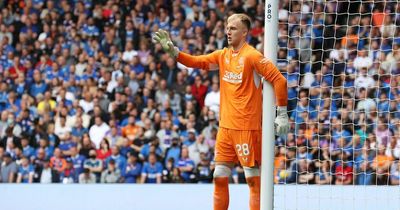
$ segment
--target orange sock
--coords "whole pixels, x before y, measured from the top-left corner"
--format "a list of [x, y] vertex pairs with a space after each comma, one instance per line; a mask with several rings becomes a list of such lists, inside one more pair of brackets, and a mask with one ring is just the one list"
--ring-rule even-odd
[[252, 177], [246, 178], [248, 185], [250, 189], [250, 200], [249, 204], [250, 206], [250, 210], [260, 210], [260, 176], [256, 176]]
[[229, 181], [228, 177], [217, 177], [215, 178], [214, 179], [214, 210], [228, 210], [229, 202], [229, 189], [228, 187]]

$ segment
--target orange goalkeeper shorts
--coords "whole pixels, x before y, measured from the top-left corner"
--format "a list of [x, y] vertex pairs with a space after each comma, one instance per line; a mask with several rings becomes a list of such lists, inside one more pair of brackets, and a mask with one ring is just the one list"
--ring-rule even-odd
[[243, 166], [250, 167], [257, 166], [261, 165], [261, 130], [235, 130], [223, 128], [219, 128], [217, 136], [216, 144], [215, 149], [215, 162], [232, 162], [236, 163], [239, 162]]

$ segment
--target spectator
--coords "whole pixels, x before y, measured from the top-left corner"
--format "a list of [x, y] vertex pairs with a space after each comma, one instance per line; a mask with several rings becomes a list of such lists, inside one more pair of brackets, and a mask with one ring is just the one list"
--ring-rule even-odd
[[44, 184], [55, 183], [59, 183], [60, 181], [60, 177], [58, 172], [50, 167], [50, 163], [49, 159], [44, 159], [42, 166], [35, 168], [34, 181], [34, 182]]
[[112, 145], [110, 146], [118, 145], [116, 146], [121, 146], [124, 139], [121, 132], [120, 131], [117, 126], [113, 125], [109, 126], [111, 127], [109, 131], [106, 134], [105, 138], [106, 138], [108, 143]]
[[125, 50], [122, 55], [122, 60], [129, 63], [134, 57], [138, 55], [138, 52], [137, 51], [133, 49], [133, 45], [132, 42], [127, 42], [125, 48]]
[[[31, 161], [35, 169], [35, 173], [37, 173], [37, 171], [42, 169], [44, 164], [45, 160], [49, 160], [48, 156], [47, 158], [44, 149], [40, 148], [38, 150], [32, 158], [31, 156]], [[37, 178], [37, 176], [34, 177]]]
[[45, 91], [43, 96], [42, 93], [38, 93], [36, 97], [38, 101], [40, 101], [37, 106], [37, 111], [40, 113], [44, 113], [46, 112], [55, 110], [56, 106], [56, 101], [51, 98], [51, 94], [50, 91]]
[[331, 184], [332, 180], [332, 175], [330, 167], [330, 162], [326, 160], [322, 161], [318, 161], [316, 162], [317, 172], [315, 178], [315, 183], [320, 185], [325, 184]]
[[359, 76], [358, 74], [354, 82], [354, 86], [357, 88], [371, 88], [375, 86], [375, 82], [373, 78], [372, 77], [368, 75], [367, 68], [362, 68], [358, 71], [360, 71]]
[[73, 161], [71, 158], [67, 158], [66, 161], [66, 166], [64, 170], [60, 173], [60, 179], [63, 184], [77, 183], [78, 182], [78, 178], [79, 174], [77, 172], [74, 167]]
[[81, 174], [79, 176], [79, 184], [92, 184], [96, 183], [96, 176], [89, 170], [91, 169], [85, 168]]
[[60, 141], [61, 139], [54, 133], [55, 131], [55, 125], [54, 123], [50, 123], [47, 128], [47, 137], [45, 133], [41, 133], [42, 135], [40, 137], [48, 139], [48, 146], [52, 147], [53, 148], [58, 147], [60, 145]]
[[[32, 97], [37, 98], [38, 98], [38, 95], [44, 93], [48, 88], [47, 84], [44, 83], [42, 79], [41, 72], [38, 70], [34, 70], [33, 75], [34, 85], [33, 83], [30, 87], [29, 93]], [[38, 106], [38, 112], [42, 111]], [[51, 107], [51, 104], [50, 105]], [[54, 106], [53, 107], [54, 109]]]
[[167, 88], [167, 81], [163, 79], [164, 80], [161, 80], [159, 89], [156, 91], [155, 96], [155, 101], [157, 104], [161, 104], [166, 101], [169, 100], [170, 100], [169, 95]]
[[337, 185], [348, 185], [353, 183], [353, 174], [352, 167], [344, 160], [343, 160], [339, 162], [340, 163], [336, 166], [335, 175], [336, 176], [335, 183]]
[[153, 137], [151, 141], [147, 144], [145, 144], [142, 148], [140, 152], [140, 158], [143, 160], [147, 159], [150, 153], [154, 153], [159, 157], [161, 157], [163, 153], [163, 151], [160, 146], [158, 137]]
[[371, 67], [373, 62], [372, 58], [368, 56], [367, 50], [360, 50], [357, 57], [354, 60], [354, 67], [357, 69], [365, 69]]
[[311, 174], [312, 170], [309, 166], [311, 165], [309, 164], [308, 164], [306, 159], [302, 159], [298, 161], [299, 167], [299, 169], [298, 174], [299, 172], [298, 179], [298, 183], [303, 184], [308, 184], [311, 182], [312, 185], [314, 179], [314, 175], [312, 172]]
[[61, 150], [58, 148], [57, 147], [54, 151], [54, 156], [51, 157], [50, 162], [50, 167], [56, 170], [61, 174], [65, 169], [67, 164], [65, 159], [62, 157]]
[[[0, 117], [0, 139], [2, 139], [5, 135], [5, 133], [7, 126], [8, 111], [4, 110], [6, 111], [2, 111]], [[4, 101], [5, 104], [6, 97], [4, 100]], [[5, 91], [4, 94], [6, 94]], [[1, 103], [3, 103], [3, 102], [0, 102]]]
[[73, 165], [73, 169], [74, 167], [76, 177], [74, 177], [74, 181], [77, 182], [78, 182], [79, 178], [78, 176], [81, 174], [84, 168], [83, 165], [86, 158], [78, 153], [78, 149], [76, 146], [72, 146], [70, 149], [70, 160], [71, 158]]
[[[132, 143], [131, 146], [134, 150], [139, 151], [140, 151], [140, 147], [142, 146], [145, 141], [147, 141], [147, 137], [145, 135], [146, 124], [145, 121], [147, 120], [147, 116], [145, 117], [146, 114], [144, 113], [142, 113], [142, 117], [143, 121], [138, 121], [136, 125], [138, 126], [137, 134], [135, 138], [128, 142]], [[148, 126], [151, 126], [151, 121], [150, 123], [149, 121], [150, 125]]]
[[113, 146], [111, 149], [111, 156], [108, 157], [105, 161], [106, 165], [107, 164], [112, 160], [114, 160], [115, 165], [118, 167], [120, 174], [120, 175], [124, 176], [125, 174], [126, 166], [127, 162], [125, 156], [122, 156], [120, 153], [120, 148], [117, 146]]
[[196, 175], [198, 184], [199, 183], [211, 183], [212, 181], [212, 172], [209, 159], [207, 158], [206, 153], [200, 153], [200, 161], [197, 165], [195, 170], [197, 174]]
[[175, 163], [176, 161], [171, 157], [167, 159], [166, 157], [165, 161], [166, 161], [164, 169], [162, 171], [162, 183], [172, 183], [173, 181], [174, 175], [173, 171], [175, 167]]
[[171, 183], [184, 183], [184, 180], [182, 176], [181, 177], [181, 173], [180, 169], [175, 167], [175, 168], [172, 169]]
[[139, 177], [140, 177], [142, 169], [142, 164], [138, 162], [138, 155], [132, 152], [128, 154], [129, 155], [127, 163], [126, 170], [124, 177], [124, 182], [127, 183], [137, 183]]
[[99, 159], [104, 160], [108, 158], [110, 155], [111, 157], [111, 150], [110, 145], [108, 140], [104, 138], [101, 142], [100, 144], [100, 148], [97, 150], [96, 151], [98, 160]]
[[196, 100], [200, 107], [199, 107], [201, 110], [204, 105], [204, 101], [206, 96], [207, 91], [207, 87], [201, 83], [203, 83], [201, 76], [196, 76], [195, 79], [194, 83], [191, 88], [192, 94]]
[[110, 127], [104, 122], [100, 116], [97, 116], [95, 119], [95, 125], [92, 126], [89, 131], [90, 138], [93, 143], [94, 143], [96, 148], [100, 148], [100, 143], [110, 129]]
[[362, 88], [360, 90], [359, 101], [356, 109], [359, 111], [363, 110], [367, 113], [369, 113], [371, 110], [376, 108], [376, 104], [374, 100], [368, 97], [368, 93], [366, 89]]
[[[74, 126], [74, 125], [77, 126], [79, 125], [78, 118], [81, 118], [82, 120], [82, 126], [87, 129], [89, 128], [89, 124], [90, 122], [91, 116], [90, 116], [84, 112], [83, 108], [79, 106], [77, 106], [76, 109], [76, 114], [71, 116], [69, 114], [67, 117], [67, 124]], [[78, 125], [76, 124], [77, 122], [78, 124]], [[75, 121], [75, 125], [74, 123]]]
[[172, 142], [170, 147], [168, 148], [167, 149], [165, 153], [165, 166], [167, 165], [170, 160], [171, 159], [172, 159], [174, 163], [178, 161], [180, 157], [181, 151], [181, 146], [178, 138], [172, 138]]
[[176, 166], [174, 167], [178, 168], [181, 173], [180, 175], [182, 176], [184, 182], [188, 183], [189, 182], [193, 182], [194, 180], [194, 175], [195, 163], [189, 156], [189, 149], [183, 145], [180, 158], [176, 163]]
[[85, 92], [84, 95], [84, 99], [83, 97], [80, 101], [79, 99], [79, 105], [83, 108], [84, 112], [84, 113], [88, 114], [89, 112], [93, 110], [94, 106], [92, 99], [92, 96], [90, 92]]
[[400, 183], [400, 161], [398, 160], [397, 160], [393, 162], [390, 169], [390, 184], [393, 185], [399, 185]]
[[387, 185], [388, 183], [390, 168], [393, 159], [392, 156], [387, 155], [385, 154], [386, 148], [384, 145], [379, 145], [378, 148], [377, 154], [372, 163], [372, 167], [373, 169], [376, 173], [376, 180], [378, 185]]
[[35, 149], [29, 145], [29, 140], [26, 136], [22, 136], [21, 140], [21, 144], [23, 152], [23, 156], [28, 157], [26, 158], [31, 159], [31, 157], [35, 155]]
[[21, 161], [21, 165], [19, 166], [17, 178], [17, 183], [33, 183], [34, 168], [33, 167], [29, 162], [29, 159], [26, 157], [22, 157]]
[[170, 147], [172, 139], [174, 138], [178, 138], [178, 134], [172, 129], [172, 123], [170, 120], [166, 120], [161, 123], [161, 129], [157, 132], [156, 136], [159, 138], [160, 144], [161, 147], [163, 151]]
[[87, 128], [83, 126], [83, 121], [81, 117], [77, 117], [76, 120], [76, 122], [74, 126], [72, 126], [71, 133], [71, 134], [73, 138], [78, 140], [82, 138], [85, 133], [88, 133], [88, 129]]
[[135, 126], [135, 120], [134, 116], [129, 116], [128, 119], [128, 125], [122, 128], [122, 136], [126, 138], [130, 141], [132, 141], [137, 137], [139, 128], [136, 124]]
[[15, 114], [11, 113], [8, 113], [7, 124], [6, 133], [7, 135], [7, 129], [10, 129], [9, 134], [10, 135], [12, 134], [14, 136], [20, 138], [22, 131], [22, 130], [21, 126], [17, 123], [15, 118]]
[[141, 183], [155, 183], [160, 184], [161, 182], [162, 170], [163, 168], [161, 163], [157, 161], [156, 156], [154, 153], [150, 153], [148, 157], [148, 161], [144, 163], [141, 174]]
[[218, 129], [218, 123], [216, 113], [212, 111], [207, 111], [207, 116], [204, 117], [204, 127], [202, 131], [201, 132], [204, 136], [206, 139], [210, 139], [212, 136], [212, 130], [214, 129]]
[[286, 155], [286, 156], [288, 163], [287, 162], [288, 166], [286, 167], [287, 173], [286, 171], [283, 177], [285, 183], [295, 183], [297, 180], [297, 173], [298, 165], [296, 159], [296, 152], [295, 148], [290, 147], [287, 152]]
[[185, 94], [185, 90], [187, 85], [188, 85], [183, 72], [178, 72], [176, 76], [176, 82], [172, 84], [172, 89], [177, 93], [182, 96]]
[[133, 150], [132, 146], [131, 148], [132, 142], [127, 139], [124, 139], [123, 142], [122, 146], [120, 148], [120, 153], [122, 156], [126, 157], [129, 155], [127, 154], [133, 151]]
[[101, 179], [101, 183], [115, 183], [119, 182], [119, 181], [121, 177], [121, 173], [117, 166], [116, 167], [116, 162], [112, 159], [108, 162], [107, 166], [108, 166], [106, 170], [102, 172]]
[[18, 165], [16, 163], [12, 158], [11, 154], [6, 152], [6, 153], [3, 154], [1, 168], [0, 167], [1, 177], [1, 182], [4, 183], [12, 183], [16, 181], [17, 177], [17, 173], [19, 173]]
[[209, 147], [205, 141], [205, 137], [201, 134], [197, 136], [196, 141], [196, 142], [189, 146], [188, 147], [189, 154], [189, 158], [195, 162], [193, 163], [197, 166], [200, 163], [201, 159], [201, 155], [202, 153], [206, 154], [209, 150]]
[[196, 142], [196, 130], [193, 128], [191, 128], [187, 130], [188, 134], [186, 135], [188, 135], [186, 139], [183, 141], [183, 145], [184, 145], [188, 147], [192, 145]]
[[96, 151], [94, 150], [90, 150], [89, 155], [89, 157], [84, 161], [83, 168], [85, 169], [89, 169], [91, 174], [92, 172], [96, 177], [96, 182], [99, 182], [101, 174], [101, 173], [103, 170], [103, 162], [102, 160], [97, 158], [96, 155]]
[[210, 137], [206, 139], [206, 142], [210, 149], [210, 150], [214, 150], [213, 149], [215, 146], [217, 134], [217, 128], [212, 128], [210, 132]]
[[80, 154], [86, 157], [89, 157], [89, 151], [93, 149], [95, 149], [94, 146], [94, 145], [90, 140], [89, 134], [87, 133], [85, 133], [82, 138], [82, 141], [80, 149]]

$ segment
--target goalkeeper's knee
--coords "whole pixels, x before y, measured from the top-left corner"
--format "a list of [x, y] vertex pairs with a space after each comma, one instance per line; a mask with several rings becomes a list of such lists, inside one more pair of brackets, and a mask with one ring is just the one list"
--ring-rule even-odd
[[214, 178], [219, 177], [230, 177], [231, 173], [231, 168], [225, 165], [217, 165], [215, 166], [214, 175], [213, 173], [214, 177]]
[[257, 167], [243, 167], [245, 176], [247, 178], [251, 177], [260, 176], [259, 168]]

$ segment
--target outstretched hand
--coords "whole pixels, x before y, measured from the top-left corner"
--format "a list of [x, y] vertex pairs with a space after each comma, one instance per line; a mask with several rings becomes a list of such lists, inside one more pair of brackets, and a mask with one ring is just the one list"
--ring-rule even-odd
[[162, 47], [164, 51], [170, 55], [172, 57], [177, 57], [177, 56], [179, 52], [177, 48], [176, 48], [171, 40], [167, 31], [160, 29], [153, 35], [153, 37], [152, 38], [154, 42], [161, 44]]

